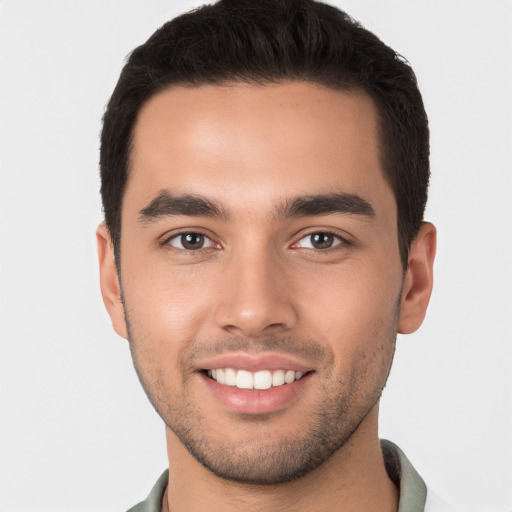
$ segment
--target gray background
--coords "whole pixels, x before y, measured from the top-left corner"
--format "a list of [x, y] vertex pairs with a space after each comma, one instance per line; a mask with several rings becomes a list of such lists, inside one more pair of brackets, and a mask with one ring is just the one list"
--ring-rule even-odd
[[[147, 401], [133, 371], [126, 342], [114, 335], [100, 298], [93, 232], [101, 217], [97, 163], [101, 115], [127, 53], [171, 17], [203, 2], [158, 0], [81, 1], [49, 0], [4, 0], [0, 2], [0, 511], [123, 511], [144, 497], [166, 463], [163, 425]], [[464, 512], [512, 511], [512, 381], [511, 362], [512, 264], [511, 207], [512, 115], [512, 2], [508, 0], [340, 0], [331, 3], [342, 7], [410, 60], [417, 73], [431, 122], [433, 179], [427, 217], [439, 227], [439, 243], [435, 289], [427, 319], [418, 334], [400, 338], [394, 368], [382, 402], [381, 435], [399, 443], [433, 490]]]

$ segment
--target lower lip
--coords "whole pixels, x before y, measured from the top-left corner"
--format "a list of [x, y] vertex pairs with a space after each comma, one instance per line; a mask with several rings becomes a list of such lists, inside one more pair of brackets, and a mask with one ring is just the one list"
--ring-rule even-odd
[[221, 384], [201, 373], [200, 375], [205, 385], [212, 394], [228, 409], [234, 412], [242, 414], [267, 414], [279, 411], [291, 405], [310, 379], [312, 374], [307, 374], [299, 380], [292, 383], [270, 388], [266, 390], [247, 390]]

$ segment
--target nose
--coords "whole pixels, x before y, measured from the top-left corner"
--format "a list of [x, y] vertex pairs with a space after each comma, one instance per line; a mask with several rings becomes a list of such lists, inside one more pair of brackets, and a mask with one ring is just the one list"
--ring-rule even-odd
[[279, 259], [271, 255], [269, 251], [263, 249], [246, 254], [234, 255], [226, 265], [224, 277], [215, 312], [215, 321], [218, 327], [227, 332], [246, 337], [255, 337], [285, 332], [293, 328], [298, 320], [297, 309], [294, 305], [292, 287], [288, 275]]

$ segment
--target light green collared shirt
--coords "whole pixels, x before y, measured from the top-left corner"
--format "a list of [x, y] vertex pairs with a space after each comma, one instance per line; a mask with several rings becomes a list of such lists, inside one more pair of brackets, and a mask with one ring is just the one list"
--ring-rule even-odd
[[[426, 512], [425, 506], [427, 495], [427, 489], [425, 483], [404, 454], [396, 445], [389, 441], [385, 440], [380, 440], [387, 472], [391, 478], [399, 488], [400, 492], [398, 512]], [[127, 512], [161, 512], [161, 506], [168, 480], [168, 469], [160, 477], [154, 486], [146, 500], [132, 508]]]

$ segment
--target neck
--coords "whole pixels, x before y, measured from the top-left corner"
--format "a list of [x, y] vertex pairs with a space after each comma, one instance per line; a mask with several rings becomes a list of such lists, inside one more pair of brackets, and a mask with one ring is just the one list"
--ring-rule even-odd
[[171, 431], [167, 428], [167, 441], [170, 464], [169, 469], [169, 482], [164, 500], [163, 512], [196, 512], [207, 510], [211, 512], [233, 512], [241, 510], [286, 512], [291, 511], [311, 512], [321, 510], [330, 510], [342, 512], [396, 512], [398, 505], [398, 491], [387, 475], [377, 434], [377, 419], [378, 411], [376, 407], [342, 448], [320, 466], [300, 479], [287, 483], [275, 485], [255, 485], [238, 483], [219, 478], [196, 461]]

